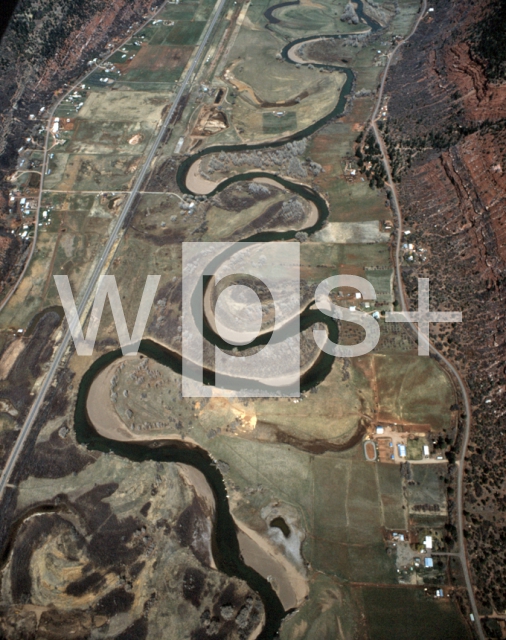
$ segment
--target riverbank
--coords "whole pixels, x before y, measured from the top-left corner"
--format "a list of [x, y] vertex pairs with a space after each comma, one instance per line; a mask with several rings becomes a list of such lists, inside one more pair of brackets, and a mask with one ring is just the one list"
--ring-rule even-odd
[[[285, 611], [300, 606], [308, 593], [307, 580], [293, 564], [263, 536], [232, 516], [238, 531], [238, 539], [240, 551], [245, 563], [269, 581], [279, 597]], [[145, 445], [154, 442], [176, 441], [183, 444], [202, 448], [193, 439], [176, 434], [163, 434], [150, 432], [147, 438], [145, 432], [133, 433], [122, 421], [116, 411], [111, 396], [111, 381], [121, 365], [121, 360], [114, 362], [103, 369], [95, 378], [90, 387], [86, 403], [87, 415], [97, 433], [108, 440], [120, 442]], [[184, 479], [207, 506], [210, 513], [216, 514], [216, 498], [203, 472], [188, 464], [178, 463]], [[218, 568], [210, 547], [209, 555], [212, 568]]]

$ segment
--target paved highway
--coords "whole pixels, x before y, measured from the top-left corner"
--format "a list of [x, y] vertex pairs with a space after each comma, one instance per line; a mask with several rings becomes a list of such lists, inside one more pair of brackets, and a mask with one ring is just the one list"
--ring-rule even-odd
[[[485, 640], [471, 580], [464, 535], [463, 498], [463, 491], [464, 460], [470, 436], [471, 420], [471, 407], [466, 387], [458, 371], [453, 364], [428, 341], [423, 338], [429, 345], [430, 350], [437, 355], [439, 359], [451, 373], [460, 391], [464, 404], [465, 420], [463, 438], [458, 464], [457, 487], [457, 495], [458, 553], [448, 554], [459, 558], [461, 563], [469, 599], [475, 622], [475, 629], [480, 640]], [[399, 42], [389, 56], [382, 78], [379, 90], [377, 103], [372, 115], [371, 126], [380, 147], [387, 178], [392, 195], [393, 208], [397, 221], [397, 233], [395, 259], [396, 280], [402, 311], [409, 311], [401, 275], [401, 248], [403, 227], [401, 211], [395, 184], [392, 178], [388, 152], [376, 123], [376, 119], [383, 100], [384, 89], [387, 75], [393, 58], [401, 46], [411, 37], [418, 27], [427, 10], [427, 0], [423, 0], [420, 14], [410, 34], [403, 40]], [[418, 333], [416, 324], [409, 323], [413, 330]]]
[[[99, 277], [114, 248], [122, 227], [155, 157], [158, 148], [167, 131], [171, 121], [192, 78], [194, 72], [200, 62], [208, 41], [225, 5], [228, 0], [220, 0], [206, 29], [200, 45], [175, 97], [174, 101], [152, 145], [148, 155], [110, 235], [100, 258], [88, 281], [77, 308], [81, 319], [91, 299]], [[71, 332], [67, 329], [53, 359], [35, 400], [22, 427], [9, 457], [0, 477], [0, 500], [2, 499], [5, 489], [9, 482], [10, 477], [51, 385], [71, 340]]]
[[[43, 193], [49, 191], [43, 189], [43, 177], [46, 173], [48, 166], [48, 152], [56, 145], [53, 143], [50, 148], [50, 142], [52, 137], [51, 130], [51, 123], [57, 109], [68, 96], [75, 90], [79, 89], [89, 76], [93, 74], [96, 70], [99, 67], [117, 52], [129, 41], [158, 15], [165, 7], [167, 3], [166, 1], [156, 12], [150, 15], [149, 19], [141, 24], [128, 38], [115, 48], [111, 50], [109, 54], [102, 59], [101, 63], [94, 66], [84, 75], [68, 89], [66, 93], [55, 103], [48, 113], [44, 150], [41, 172], [41, 184], [39, 192], [35, 217], [35, 229], [29, 254], [21, 273], [16, 282], [11, 288], [9, 292], [0, 304], [0, 313], [15, 293], [24, 277], [29, 267], [36, 248], [38, 233], [38, 225], [40, 218], [40, 213], [42, 202]], [[69, 193], [69, 191], [58, 191], [61, 193]], [[86, 193], [79, 190], [77, 193]]]
[[[220, 0], [191, 65], [177, 93], [172, 106], [163, 123], [152, 145], [151, 149], [130, 193], [99, 260], [89, 280], [78, 307], [79, 316], [82, 316], [90, 300], [99, 277], [110, 256], [126, 218], [129, 213], [157, 151], [196, 68], [200, 61], [210, 36], [219, 18], [227, 0]], [[467, 391], [458, 371], [443, 355], [430, 345], [431, 350], [438, 354], [439, 358], [452, 373], [460, 389], [464, 403], [466, 418], [460, 458], [458, 465], [458, 481], [457, 486], [459, 551], [457, 555], [461, 561], [468, 593], [475, 620], [475, 628], [481, 640], [485, 640], [471, 582], [464, 541], [463, 500], [463, 484], [464, 458], [469, 440], [471, 421], [471, 409]], [[409, 39], [416, 30], [424, 16], [427, 9], [427, 0], [423, 0], [421, 12], [410, 34], [398, 44], [389, 56], [383, 75], [378, 94], [378, 99], [372, 116], [371, 125], [381, 150], [388, 179], [391, 187], [393, 206], [397, 219], [397, 240], [395, 261], [397, 286], [399, 291], [402, 311], [408, 310], [402, 281], [400, 263], [400, 253], [402, 230], [402, 218], [395, 185], [392, 179], [386, 148], [375, 122], [383, 99], [384, 88], [388, 71], [394, 56], [402, 45]], [[67, 329], [58, 348], [35, 401], [31, 408], [0, 478], [0, 499], [1, 499], [13, 470], [50, 387], [71, 339], [70, 333]], [[49, 141], [49, 129], [46, 140], [46, 148]], [[0, 306], [0, 311], [10, 297]], [[416, 331], [416, 326], [411, 324], [412, 328]]]

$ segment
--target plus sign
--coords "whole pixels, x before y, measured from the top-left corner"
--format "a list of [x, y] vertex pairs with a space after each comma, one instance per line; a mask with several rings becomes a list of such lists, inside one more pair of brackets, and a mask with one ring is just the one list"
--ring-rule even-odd
[[430, 312], [429, 307], [429, 278], [418, 278], [418, 311], [414, 312], [386, 312], [386, 322], [404, 322], [417, 323], [418, 327], [418, 355], [429, 356], [429, 327], [430, 323], [448, 322], [462, 322], [462, 312]]

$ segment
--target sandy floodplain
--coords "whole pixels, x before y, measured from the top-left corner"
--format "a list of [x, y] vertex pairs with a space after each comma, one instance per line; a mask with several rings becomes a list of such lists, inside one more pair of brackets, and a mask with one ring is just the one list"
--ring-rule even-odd
[[256, 570], [261, 575], [270, 581], [280, 600], [285, 610], [289, 610], [300, 606], [310, 591], [307, 580], [287, 558], [263, 536], [236, 519], [238, 529], [238, 538], [240, 547], [245, 563]]
[[219, 182], [214, 182], [206, 179], [201, 175], [200, 168], [202, 160], [199, 159], [191, 165], [186, 177], [186, 186], [194, 193], [198, 195], [206, 195], [210, 193], [218, 186]]
[[[291, 562], [264, 536], [234, 518], [238, 531], [238, 540], [245, 563], [270, 581], [286, 611], [299, 606], [308, 594], [309, 590], [307, 580]], [[201, 446], [190, 438], [183, 438], [178, 434], [163, 435], [132, 432], [122, 421], [118, 415], [111, 399], [111, 381], [121, 364], [122, 358], [103, 369], [94, 380], [90, 388], [86, 405], [87, 415], [97, 432], [106, 438], [119, 441], [127, 441], [176, 440]], [[199, 471], [191, 466], [177, 463], [185, 481], [193, 487], [196, 493], [207, 505], [212, 514], [215, 510], [215, 498], [205, 476]]]
[[175, 440], [199, 446], [197, 442], [190, 438], [182, 436], [176, 433], [172, 434], [161, 434], [149, 433], [149, 437], [146, 437], [146, 432], [133, 432], [126, 426], [117, 413], [111, 398], [111, 381], [124, 359], [119, 359], [101, 371], [94, 380], [89, 391], [86, 403], [86, 409], [88, 417], [94, 427], [99, 434], [109, 439], [119, 441]]

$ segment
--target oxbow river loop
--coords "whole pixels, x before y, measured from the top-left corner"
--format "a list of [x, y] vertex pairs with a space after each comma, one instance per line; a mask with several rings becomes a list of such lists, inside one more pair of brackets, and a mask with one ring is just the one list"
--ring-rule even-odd
[[[136, 462], [148, 460], [183, 463], [194, 467], [204, 474], [215, 496], [216, 510], [212, 542], [214, 559], [219, 570], [228, 575], [244, 580], [261, 598], [265, 609], [266, 621], [259, 640], [269, 640], [275, 638], [286, 613], [271, 584], [243, 561], [238, 542], [236, 527], [230, 511], [225, 484], [222, 476], [209, 453], [199, 446], [172, 440], [140, 441], [126, 443], [107, 438], [97, 433], [87, 415], [86, 402], [91, 383], [103, 369], [123, 355], [119, 349], [102, 356], [90, 367], [81, 380], [75, 410], [74, 423], [77, 440], [92, 450], [110, 452]], [[192, 155], [180, 164], [177, 175], [177, 183], [183, 193], [192, 194], [186, 184], [186, 177], [191, 166], [205, 155], [222, 152], [238, 152], [280, 147], [288, 142], [305, 138], [318, 130], [328, 122], [342, 115], [353, 89], [355, 76], [351, 69], [335, 65], [312, 63], [314, 67], [331, 68], [344, 73], [346, 78], [336, 105], [332, 111], [312, 125], [288, 137], [269, 143], [209, 147]], [[328, 203], [316, 190], [267, 172], [248, 172], [223, 180], [209, 195], [218, 193], [233, 183], [258, 178], [269, 178], [290, 191], [313, 203], [318, 211], [317, 223], [301, 231], [312, 234], [321, 229], [329, 214]], [[182, 369], [181, 355], [149, 340], [142, 340], [139, 352], [180, 374]], [[313, 365], [301, 378], [301, 390], [306, 390], [320, 383], [330, 371], [335, 357], [322, 353]], [[318, 310], [310, 309], [311, 302], [301, 314], [296, 326], [299, 332], [319, 322], [326, 323], [331, 341], [337, 342], [338, 335], [336, 322]], [[297, 232], [292, 229], [280, 232], [262, 232], [243, 239], [242, 242], [272, 242], [293, 240]], [[357, 15], [374, 33], [382, 27], [364, 13], [361, 0], [357, 0]], [[292, 47], [320, 36], [314, 35], [289, 42], [280, 53], [286, 62], [294, 64], [288, 54]], [[226, 347], [207, 323], [204, 327], [204, 337], [219, 347]], [[279, 22], [273, 14], [277, 8], [300, 2], [285, 2], [269, 8], [265, 14], [270, 23]], [[339, 445], [339, 450], [352, 447], [364, 436], [360, 430], [344, 445]], [[214, 384], [214, 372], [204, 371], [205, 384]], [[252, 344], [266, 344], [272, 334], [265, 334]], [[347, 37], [347, 33], [321, 36], [330, 39]], [[329, 446], [328, 450], [338, 450]]]

